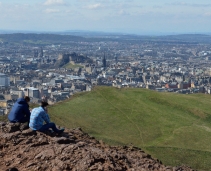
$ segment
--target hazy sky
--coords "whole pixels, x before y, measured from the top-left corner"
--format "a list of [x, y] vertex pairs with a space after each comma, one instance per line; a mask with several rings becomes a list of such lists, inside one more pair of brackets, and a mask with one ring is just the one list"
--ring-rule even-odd
[[166, 33], [164, 32], [173, 33], [185, 33], [211, 32], [211, 0], [185, 0], [181, 1], [173, 0], [0, 0], [0, 30], [16, 30], [49, 31], [81, 30], [96, 31], [136, 33], [142, 34], [149, 33]]

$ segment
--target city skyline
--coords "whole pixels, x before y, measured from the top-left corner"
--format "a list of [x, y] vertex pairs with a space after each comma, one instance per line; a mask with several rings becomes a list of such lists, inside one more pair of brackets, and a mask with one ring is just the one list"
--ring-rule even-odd
[[169, 33], [167, 34], [180, 33], [210, 33], [211, 25], [209, 21], [211, 17], [211, 3], [207, 0], [195, 1], [197, 0], [175, 1], [168, 0], [152, 1], [148, 2], [137, 0], [70, 0], [72, 1], [64, 0], [42, 0], [32, 1], [22, 0], [18, 1], [12, 0], [0, 0], [0, 21], [1, 23], [0, 30], [45, 31], [58, 31], [77, 30], [113, 32], [136, 34], [162, 34]]

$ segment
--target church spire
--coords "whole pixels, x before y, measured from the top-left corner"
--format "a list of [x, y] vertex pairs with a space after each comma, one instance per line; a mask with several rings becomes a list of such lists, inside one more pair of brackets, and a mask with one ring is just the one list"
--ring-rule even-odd
[[104, 70], [106, 69], [106, 60], [105, 51], [104, 53], [104, 57], [102, 61]]

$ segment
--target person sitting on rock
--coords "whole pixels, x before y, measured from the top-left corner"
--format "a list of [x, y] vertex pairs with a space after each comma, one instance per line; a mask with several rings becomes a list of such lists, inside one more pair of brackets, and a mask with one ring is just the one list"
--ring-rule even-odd
[[[41, 131], [39, 132], [44, 132], [50, 129], [48, 128], [51, 128], [55, 133], [59, 133], [59, 134], [63, 132], [65, 130], [63, 129], [57, 129], [55, 123], [51, 122], [50, 121], [49, 114], [48, 116], [47, 109], [48, 103], [44, 101], [42, 101], [41, 104], [41, 106], [33, 109], [31, 113], [29, 126], [32, 130]], [[44, 120], [46, 124], [43, 124]]]
[[28, 103], [30, 102], [30, 98], [27, 96], [23, 97], [25, 98], [21, 98], [17, 99], [17, 100], [11, 110], [8, 116], [8, 120], [12, 123], [29, 123], [30, 117], [31, 112], [30, 114], [30, 112]]

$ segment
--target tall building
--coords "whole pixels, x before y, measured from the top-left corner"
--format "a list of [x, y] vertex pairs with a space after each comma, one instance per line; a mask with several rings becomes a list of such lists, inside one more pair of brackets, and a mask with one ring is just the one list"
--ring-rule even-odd
[[37, 58], [38, 56], [38, 50], [34, 50], [34, 57]]
[[106, 69], [106, 59], [105, 54], [104, 52], [104, 57], [102, 61], [103, 65], [103, 68]]
[[115, 62], [117, 65], [118, 61], [118, 57], [119, 56], [115, 55]]
[[0, 73], [0, 87], [6, 87], [10, 86], [10, 78], [6, 75], [2, 73]]
[[40, 58], [43, 58], [43, 48], [41, 46], [40, 51]]

